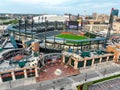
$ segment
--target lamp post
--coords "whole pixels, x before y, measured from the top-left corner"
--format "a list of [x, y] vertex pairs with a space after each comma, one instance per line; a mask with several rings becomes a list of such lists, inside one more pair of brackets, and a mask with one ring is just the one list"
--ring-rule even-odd
[[87, 73], [85, 73], [85, 81], [87, 81]]
[[55, 81], [53, 81], [53, 89], [55, 90]]
[[11, 81], [9, 81], [9, 87], [12, 88]]
[[105, 75], [107, 70], [106, 69], [105, 67], [103, 74], [104, 77]]
[[39, 85], [40, 85], [40, 90], [41, 90], [41, 81]]
[[95, 67], [97, 70], [97, 65], [98, 61], [95, 61], [96, 67]]

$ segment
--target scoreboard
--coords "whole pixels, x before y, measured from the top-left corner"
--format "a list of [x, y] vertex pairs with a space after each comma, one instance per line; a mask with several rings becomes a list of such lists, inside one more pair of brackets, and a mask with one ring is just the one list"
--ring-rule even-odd
[[79, 22], [77, 21], [68, 21], [67, 25], [69, 29], [76, 29], [77, 31], [78, 27]]

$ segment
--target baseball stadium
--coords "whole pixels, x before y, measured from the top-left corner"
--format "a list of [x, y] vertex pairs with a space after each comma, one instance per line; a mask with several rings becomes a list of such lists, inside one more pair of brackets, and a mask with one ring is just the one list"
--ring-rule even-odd
[[[106, 39], [106, 37], [102, 37], [93, 33], [86, 31], [82, 31], [81, 27], [82, 25], [81, 20], [77, 21], [66, 21], [67, 17], [48, 16], [44, 16], [44, 20], [42, 15], [38, 17], [31, 17], [30, 19], [24, 18], [24, 20], [20, 19], [18, 24], [10, 25], [9, 25], [7, 29], [8, 35], [5, 40], [2, 41], [4, 42], [1, 46], [1, 53], [0, 57], [1, 63], [7, 63], [9, 68], [10, 67], [14, 66], [14, 68], [3, 70], [3, 67], [1, 67], [1, 71], [0, 73], [1, 77], [0, 82], [5, 82], [19, 79], [24, 78], [35, 77], [35, 82], [40, 82], [44, 81], [51, 80], [58, 78], [66, 77], [81, 74], [81, 69], [84, 69], [95, 66], [102, 63], [113, 62], [118, 64], [120, 63], [119, 56], [120, 51], [120, 46], [119, 44], [113, 45], [115, 46], [111, 45], [105, 47]], [[4, 48], [7, 42], [11, 43], [11, 44], [15, 50], [5, 52], [4, 53]], [[18, 48], [18, 52], [14, 51]], [[10, 56], [8, 58], [4, 57], [6, 56]], [[80, 27], [79, 25], [81, 22], [81, 26]], [[41, 20], [37, 18], [42, 18]]]

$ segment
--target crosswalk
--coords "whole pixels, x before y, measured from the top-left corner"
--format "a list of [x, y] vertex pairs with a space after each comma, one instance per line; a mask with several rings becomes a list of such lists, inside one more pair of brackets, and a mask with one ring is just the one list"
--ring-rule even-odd
[[99, 76], [103, 76], [103, 73], [102, 75], [99, 71], [95, 71]]

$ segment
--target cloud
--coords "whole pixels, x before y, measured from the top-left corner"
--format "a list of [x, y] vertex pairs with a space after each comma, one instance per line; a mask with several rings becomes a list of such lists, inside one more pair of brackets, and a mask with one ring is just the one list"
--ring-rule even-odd
[[109, 2], [109, 0], [3, 0], [3, 1], [1, 0], [0, 7], [1, 7], [0, 10], [2, 12], [8, 12], [13, 13], [11, 12], [27, 13], [56, 13], [56, 14], [69, 12], [70, 13], [76, 14], [79, 13], [84, 14], [85, 12], [83, 11], [86, 11], [87, 14], [91, 14], [92, 12], [109, 13], [109, 12], [112, 7], [115, 8], [119, 9], [120, 7], [119, 5], [120, 1], [120, 0], [116, 0]]
[[112, 7], [117, 5], [117, 3], [105, 3], [101, 4], [97, 4], [92, 7], [94, 8], [101, 8]]

